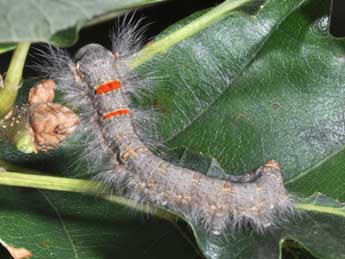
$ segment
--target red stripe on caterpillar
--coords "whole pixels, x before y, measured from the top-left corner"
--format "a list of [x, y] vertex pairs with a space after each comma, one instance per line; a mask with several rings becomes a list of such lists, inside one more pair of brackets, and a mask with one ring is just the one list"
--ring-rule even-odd
[[129, 110], [127, 109], [119, 109], [112, 111], [104, 114], [103, 117], [104, 121], [106, 119], [109, 119], [115, 116], [127, 115], [129, 114]]
[[102, 84], [97, 86], [95, 89], [95, 93], [98, 95], [100, 94], [104, 94], [111, 91], [115, 90], [120, 89], [122, 85], [120, 80], [116, 79]]
[[[60, 51], [52, 51], [52, 55], [47, 60], [52, 65], [48, 67], [48, 75], [56, 81], [57, 86], [65, 95], [66, 101], [80, 112], [81, 128], [88, 137], [87, 148], [90, 157], [97, 156], [100, 160], [99, 165], [94, 159], [90, 159], [96, 168], [102, 168], [97, 174], [96, 178], [109, 185], [124, 196], [138, 202], [167, 208], [183, 215], [195, 223], [203, 225], [207, 230], [214, 234], [221, 234], [228, 228], [250, 223], [260, 231], [275, 224], [283, 215], [293, 213], [292, 201], [284, 186], [279, 164], [271, 160], [251, 174], [238, 177], [225, 174], [219, 176], [220, 169], [216, 168], [208, 175], [172, 164], [153, 154], [137, 135], [131, 116], [116, 116], [127, 114], [130, 104], [128, 93], [132, 91], [133, 85], [144, 84], [127, 65], [129, 60], [135, 55], [141, 40], [141, 34], [137, 23], [129, 27], [123, 27], [115, 36], [112, 52], [97, 44], [90, 44], [80, 49], [72, 59]], [[218, 172], [216, 177], [212, 177], [212, 172]]]

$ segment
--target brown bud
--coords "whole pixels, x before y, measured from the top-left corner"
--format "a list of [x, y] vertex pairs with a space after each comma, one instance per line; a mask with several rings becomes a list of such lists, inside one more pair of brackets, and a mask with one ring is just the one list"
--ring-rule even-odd
[[49, 80], [42, 80], [36, 83], [31, 89], [29, 93], [28, 101], [29, 105], [52, 102], [54, 98], [54, 92], [55, 84], [53, 80], [47, 79]]
[[30, 119], [31, 126], [34, 132], [35, 143], [38, 150], [45, 151], [56, 148], [68, 137], [71, 135], [78, 126], [80, 122], [78, 116], [74, 112], [67, 108], [59, 104], [53, 103], [41, 103], [31, 107], [32, 109]]

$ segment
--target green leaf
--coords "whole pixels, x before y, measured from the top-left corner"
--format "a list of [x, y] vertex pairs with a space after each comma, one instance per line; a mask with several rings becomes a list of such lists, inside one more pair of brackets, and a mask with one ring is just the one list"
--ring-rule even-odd
[[185, 240], [181, 239], [178, 231], [169, 223], [154, 219], [150, 219], [145, 215], [134, 213], [126, 208], [112, 204], [94, 197], [89, 197], [75, 194], [1, 187], [0, 192], [1, 213], [0, 224], [0, 238], [8, 244], [18, 247], [24, 247], [33, 253], [33, 259], [46, 258], [165, 258], [196, 258], [196, 254], [192, 247]]
[[302, 210], [301, 219], [294, 224], [286, 227], [281, 234], [283, 239], [290, 239], [296, 241], [307, 249], [310, 253], [319, 258], [345, 258], [345, 249], [343, 245], [345, 241], [345, 237], [344, 228], [340, 227], [345, 225], [345, 203], [341, 203], [319, 193], [303, 200], [296, 206]]
[[61, 46], [69, 46], [76, 42], [80, 28], [110, 19], [124, 13], [129, 10], [142, 7], [146, 5], [164, 1], [165, 0], [121, 0], [83, 1], [75, 0], [61, 1], [49, 0], [37, 2], [14, 0], [10, 1], [2, 0], [0, 3], [0, 17], [2, 17], [0, 25], [0, 43], [28, 41], [33, 42], [49, 42]]
[[15, 44], [11, 44], [7, 43], [9, 44], [2, 43], [4, 44], [0, 44], [0, 54], [10, 51], [14, 49], [15, 49], [16, 45]]

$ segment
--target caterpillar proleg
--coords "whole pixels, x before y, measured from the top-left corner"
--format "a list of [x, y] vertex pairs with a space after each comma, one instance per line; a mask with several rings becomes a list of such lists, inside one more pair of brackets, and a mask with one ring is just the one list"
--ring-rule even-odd
[[43, 66], [51, 79], [55, 80], [58, 89], [63, 92], [66, 102], [79, 113], [81, 121], [81, 130], [87, 138], [87, 146], [92, 158], [90, 162], [101, 169], [96, 178], [112, 187], [115, 191], [137, 202], [149, 205], [163, 207], [183, 215], [194, 223], [202, 225], [210, 233], [217, 235], [222, 233], [229, 228], [250, 224], [260, 231], [273, 226], [280, 218], [293, 211], [292, 201], [284, 186], [279, 164], [274, 161], [269, 161], [254, 172], [238, 177], [226, 174], [220, 175], [219, 170], [216, 175], [205, 175], [197, 171], [186, 168], [180, 167], [157, 156], [147, 147], [138, 135], [132, 119], [137, 111], [131, 107], [131, 94], [136, 93], [136, 89], [146, 86], [146, 80], [141, 81], [137, 75], [128, 66], [128, 62], [136, 55], [141, 39], [141, 34], [137, 24], [131, 27], [125, 26], [115, 35], [112, 52], [97, 44], [90, 44], [82, 47], [72, 59], [60, 50], [53, 51], [48, 58], [49, 66]]

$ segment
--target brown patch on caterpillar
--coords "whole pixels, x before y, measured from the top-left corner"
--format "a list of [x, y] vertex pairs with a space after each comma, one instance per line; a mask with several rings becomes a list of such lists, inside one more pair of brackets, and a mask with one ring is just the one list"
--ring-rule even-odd
[[273, 160], [269, 160], [268, 163], [267, 161], [263, 167], [263, 171], [265, 172], [270, 168], [272, 168], [278, 172], [281, 172], [281, 167], [279, 163], [277, 161]]
[[201, 176], [198, 174], [193, 174], [192, 181], [193, 184], [198, 185], [200, 184]]
[[121, 161], [127, 161], [130, 156], [135, 157], [139, 156], [138, 155], [138, 153], [132, 148], [128, 145], [124, 145], [122, 148]]
[[231, 191], [231, 184], [229, 182], [225, 182], [223, 186], [223, 187], [222, 191], [226, 193], [230, 193]]
[[191, 196], [187, 194], [188, 195], [182, 194], [176, 194], [176, 197], [175, 198], [177, 203], [178, 203], [184, 206], [190, 205], [191, 200], [192, 200]]
[[168, 169], [167, 163], [166, 165], [165, 161], [161, 161], [158, 166], [158, 170], [159, 168], [158, 173], [161, 175], [166, 175], [168, 172], [167, 167]]

